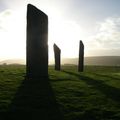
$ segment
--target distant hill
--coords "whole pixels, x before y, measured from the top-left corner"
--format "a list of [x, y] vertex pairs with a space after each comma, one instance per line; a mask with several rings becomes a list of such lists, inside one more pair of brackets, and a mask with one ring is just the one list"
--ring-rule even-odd
[[10, 59], [6, 60], [0, 61], [0, 64], [25, 64], [25, 60], [23, 59]]
[[[85, 57], [84, 61], [85, 65], [97, 65], [112, 66], [120, 66], [120, 56], [93, 56], [89, 57]], [[62, 59], [62, 64], [73, 64], [77, 65], [78, 63], [78, 58], [65, 58], [67, 59]]]
[[[97, 65], [112, 66], [120, 66], [120, 56], [92, 56], [90, 57], [85, 57], [84, 63], [86, 64], [84, 65]], [[0, 64], [26, 64], [26, 61], [23, 59], [10, 59], [8, 60], [0, 61]], [[62, 64], [71, 65], [72, 64], [73, 65], [77, 65], [78, 63], [78, 58], [64, 58], [60, 61], [62, 61]], [[50, 61], [50, 64], [54, 64], [54, 61]]]

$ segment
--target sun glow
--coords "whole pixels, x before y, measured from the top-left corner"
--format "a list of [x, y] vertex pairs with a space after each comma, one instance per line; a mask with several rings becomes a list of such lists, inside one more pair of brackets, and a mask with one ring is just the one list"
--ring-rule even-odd
[[[0, 26], [3, 26], [3, 28], [0, 28], [0, 52], [0, 59], [7, 59], [20, 58], [25, 59], [26, 53], [26, 14], [25, 9], [14, 11], [8, 10], [3, 12], [0, 17], [3, 19], [2, 22]], [[49, 60], [51, 60], [54, 58], [53, 45], [55, 42], [61, 50], [61, 54], [63, 58], [69, 57], [76, 57], [78, 56], [78, 52], [79, 40], [83, 37], [81, 33], [83, 33], [81, 28], [76, 22], [72, 21], [69, 20], [69, 21], [62, 17], [60, 11], [55, 10], [55, 11], [52, 9], [48, 9], [48, 14], [46, 9], [46, 14], [48, 15], [49, 23], [48, 29], [49, 27], [48, 36], [49, 54]]]
[[[82, 30], [78, 24], [77, 24], [73, 21], [67, 21], [63, 19], [58, 18], [60, 19], [55, 19], [52, 21], [50, 23], [49, 28], [50, 26], [49, 31], [49, 45], [52, 50], [52, 48], [53, 43], [56, 43], [61, 50], [61, 53], [62, 57], [66, 58], [67, 57], [78, 57], [78, 52], [79, 42], [80, 38], [84, 37], [81, 35], [82, 31]], [[50, 56], [53, 56], [53, 53], [52, 52], [54, 51], [50, 50]]]
[[24, 21], [22, 12], [14, 12], [10, 10], [6, 10], [8, 11], [4, 11], [4, 14], [3, 12], [1, 16], [3, 19], [1, 25], [2, 26], [4, 27], [0, 29], [0, 52], [1, 50], [0, 55], [0, 59], [4, 59], [19, 58], [25, 58], [25, 38], [26, 34], [25, 21]]

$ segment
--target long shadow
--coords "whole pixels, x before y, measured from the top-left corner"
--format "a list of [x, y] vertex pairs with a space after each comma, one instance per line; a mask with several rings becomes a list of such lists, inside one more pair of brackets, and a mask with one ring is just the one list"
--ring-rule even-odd
[[49, 81], [51, 80], [48, 78], [41, 78], [39, 79], [25, 79], [21, 85], [14, 98], [10, 107], [7, 117], [10, 120], [29, 120], [62, 120], [63, 118], [63, 116], [61, 112], [55, 99], [55, 97]]
[[106, 97], [111, 99], [117, 102], [119, 102], [120, 100], [120, 89], [110, 86], [104, 83], [104, 81], [94, 79], [90, 77], [82, 75], [77, 74], [72, 72], [64, 71], [62, 71], [71, 75], [73, 75], [77, 77], [81, 80], [83, 80], [85, 82], [89, 85], [91, 85], [96, 89], [100, 91], [104, 94], [106, 95]]
[[97, 76], [108, 78], [115, 80], [120, 80], [120, 78], [117, 78], [112, 76], [106, 75], [95, 73], [93, 73]]

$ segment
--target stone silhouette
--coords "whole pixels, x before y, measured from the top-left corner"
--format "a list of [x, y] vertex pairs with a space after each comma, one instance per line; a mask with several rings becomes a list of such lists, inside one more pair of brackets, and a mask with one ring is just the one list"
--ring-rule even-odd
[[10, 114], [6, 115], [7, 119], [18, 120], [62, 120], [63, 116], [59, 108], [56, 100], [54, 95], [54, 91], [53, 91], [50, 83], [51, 79], [48, 76], [48, 47], [47, 43], [48, 39], [47, 40], [48, 32], [48, 17], [41, 11], [32, 5], [28, 4], [27, 13], [27, 79], [24, 79], [23, 81], [17, 90], [17, 91], [12, 101], [8, 111]]
[[54, 45], [53, 48], [54, 46], [54, 50], [55, 62], [55, 70], [60, 70], [61, 68], [61, 64], [60, 66], [61, 62], [60, 59], [61, 61], [61, 51], [59, 47], [55, 44]]
[[79, 48], [79, 56], [78, 69], [79, 72], [83, 72], [84, 68], [84, 45], [82, 41], [80, 39]]
[[48, 19], [47, 15], [32, 5], [30, 4], [28, 4], [27, 9], [27, 57], [26, 66], [27, 78], [32, 78], [47, 77], [48, 75]]

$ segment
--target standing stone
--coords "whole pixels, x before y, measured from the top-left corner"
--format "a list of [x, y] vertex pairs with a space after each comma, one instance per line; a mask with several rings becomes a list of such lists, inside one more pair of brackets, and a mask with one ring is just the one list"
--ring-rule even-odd
[[55, 44], [54, 44], [53, 48], [54, 46], [54, 50], [55, 62], [55, 70], [60, 70], [61, 68], [61, 64], [60, 66], [61, 61], [60, 63], [60, 57], [61, 51], [59, 47]]
[[26, 57], [27, 56], [26, 60], [27, 64], [26, 66], [27, 78], [32, 78], [47, 77], [48, 75], [48, 19], [47, 15], [32, 5], [30, 4], [28, 4], [27, 9], [27, 53]]
[[79, 57], [78, 70], [79, 72], [83, 72], [84, 68], [84, 45], [82, 41], [80, 39], [79, 48]]

